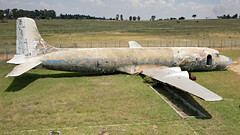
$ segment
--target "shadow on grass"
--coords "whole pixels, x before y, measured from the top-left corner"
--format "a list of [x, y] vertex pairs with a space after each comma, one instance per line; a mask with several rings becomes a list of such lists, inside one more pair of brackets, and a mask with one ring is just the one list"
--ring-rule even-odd
[[26, 87], [30, 84], [36, 80], [40, 78], [64, 78], [79, 77], [83, 77], [87, 76], [88, 77], [93, 76], [97, 76], [110, 75], [108, 74], [88, 74], [72, 72], [70, 72], [68, 73], [49, 74], [38, 74], [26, 73], [20, 76], [15, 77], [11, 84], [9, 86], [5, 91], [8, 92], [16, 92], [21, 90]]
[[181, 102], [181, 101], [166, 90], [167, 89], [165, 88], [170, 89], [173, 91], [189, 103], [194, 107], [197, 109], [207, 117], [196, 117], [194, 118], [201, 119], [210, 119], [212, 118], [211, 114], [210, 114], [188, 93], [177, 89], [167, 85], [161, 84], [160, 83], [156, 86], [154, 86], [154, 90], [155, 88], [159, 93], [163, 95], [172, 103], [182, 111], [185, 115], [190, 116], [197, 116], [197, 112], [196, 112], [191, 109], [186, 105]]

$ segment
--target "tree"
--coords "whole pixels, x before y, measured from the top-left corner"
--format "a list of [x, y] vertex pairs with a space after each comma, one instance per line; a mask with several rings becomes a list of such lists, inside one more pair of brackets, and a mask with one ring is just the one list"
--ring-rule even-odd
[[151, 20], [154, 21], [155, 21], [156, 16], [151, 16]]
[[10, 19], [10, 9], [5, 9], [4, 12], [6, 18], [9, 19]]
[[132, 16], [131, 17], [130, 15], [129, 20], [132, 21]]
[[119, 20], [119, 14], [116, 14], [116, 20]]
[[179, 20], [185, 20], [185, 17], [180, 17]]
[[55, 18], [56, 18], [56, 12], [53, 10], [46, 10], [44, 11], [45, 15], [45, 18], [52, 18], [50, 19]]
[[0, 19], [3, 20], [4, 16], [4, 11], [2, 10], [0, 10]]
[[120, 18], [120, 20], [123, 20], [123, 15], [121, 13]]
[[136, 21], [137, 17], [135, 16], [133, 16], [133, 21]]
[[140, 21], [141, 17], [139, 16], [138, 15], [137, 20]]
[[232, 18], [237, 19], [238, 18], [238, 14], [236, 14], [232, 16]]
[[19, 9], [17, 14], [17, 18], [20, 17], [25, 17], [26, 15], [25, 16], [25, 11], [21, 9]]
[[18, 9], [14, 8], [15, 9], [12, 9], [13, 18], [16, 19], [18, 18]]
[[198, 15], [194, 14], [191, 16], [195, 19], [197, 16]]
[[228, 19], [232, 18], [231, 17], [229, 14], [225, 17]]

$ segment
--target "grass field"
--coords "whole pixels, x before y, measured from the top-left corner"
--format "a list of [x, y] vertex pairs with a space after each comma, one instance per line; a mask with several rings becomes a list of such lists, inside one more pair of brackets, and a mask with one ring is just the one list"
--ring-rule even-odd
[[[192, 118], [186, 119], [182, 119], [162, 100], [145, 84], [140, 76], [135, 76], [123, 74], [107, 75], [88, 75], [82, 74], [47, 70], [39, 68], [30, 71], [21, 76], [13, 78], [4, 78], [7, 73], [11, 71], [14, 66], [1, 61], [0, 66], [0, 115], [0, 134], [46, 134], [50, 131], [59, 131], [63, 134], [101, 134], [105, 133], [116, 134], [217, 134], [238, 134], [240, 131], [239, 125], [240, 121], [240, 94], [239, 96], [240, 88], [240, 75], [232, 71], [204, 72], [198, 72], [194, 73], [198, 78], [197, 82], [213, 91], [223, 97], [223, 100], [218, 102], [207, 102], [194, 97], [199, 104], [211, 115], [211, 119], [198, 119]], [[240, 58], [240, 50], [226, 50], [220, 52], [236, 60]]]
[[[138, 42], [143, 46], [147, 47], [151, 46], [158, 47], [169, 46], [167, 47], [186, 46], [192, 46], [220, 48], [240, 47], [240, 19], [229, 19], [224, 20], [188, 20], [178, 21], [174, 20], [162, 21], [102, 21], [76, 20], [35, 20], [42, 36], [46, 42], [56, 47], [79, 47], [83, 48], [100, 47], [127, 47], [128, 45], [127, 41], [133, 40]], [[16, 36], [16, 20], [8, 20], [7, 23], [0, 23], [0, 54], [15, 54]]]
[[[107, 21], [69, 20], [35, 20], [42, 36], [49, 44], [54, 44], [58, 41], [66, 42], [99, 41], [118, 41], [141, 40], [148, 40], [173, 39], [197, 39], [230, 38], [240, 38], [240, 19], [233, 19], [227, 20], [185, 20], [177, 22], [176, 20], [172, 21], [153, 21], [155, 22], [147, 21]], [[0, 44], [8, 43], [8, 42], [12, 43], [15, 42], [16, 28], [16, 24], [15, 20], [8, 20], [8, 23], [0, 23]]]

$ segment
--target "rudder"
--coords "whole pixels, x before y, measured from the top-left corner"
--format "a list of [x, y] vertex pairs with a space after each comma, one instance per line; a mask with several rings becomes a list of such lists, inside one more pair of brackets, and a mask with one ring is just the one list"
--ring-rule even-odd
[[47, 48], [52, 47], [46, 43], [41, 36], [38, 30], [35, 22], [33, 19], [25, 17], [22, 17], [17, 19], [17, 32], [16, 49], [16, 53], [17, 55], [34, 56], [41, 54], [41, 52], [40, 50], [44, 48]]
[[22, 17], [17, 19], [16, 28], [17, 28], [16, 33], [17, 37], [16, 42], [16, 55], [10, 60], [6, 63], [19, 64], [21, 64], [25, 62], [26, 62], [27, 59], [34, 56], [37, 56], [51, 52], [55, 50], [56, 50], [56, 48], [51, 46], [44, 41], [40, 34], [38, 30], [35, 22], [33, 19], [25, 17]]

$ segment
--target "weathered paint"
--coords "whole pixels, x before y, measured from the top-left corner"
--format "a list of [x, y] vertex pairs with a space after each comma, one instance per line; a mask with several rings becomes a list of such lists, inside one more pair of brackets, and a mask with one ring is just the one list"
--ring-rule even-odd
[[[100, 48], [78, 49], [61, 49], [55, 52], [44, 55], [42, 59], [44, 67], [51, 69], [58, 70], [64, 70], [82, 72], [107, 73], [112, 73], [112, 72], [128, 70], [127, 73], [134, 73], [138, 72], [142, 70], [147, 66], [152, 67], [175, 67], [180, 66], [183, 70], [192, 71], [197, 71], [224, 70], [230, 63], [230, 59], [226, 57], [219, 55], [219, 52], [215, 50], [207, 48], [180, 47], [177, 48], [172, 47], [168, 47], [164, 48]], [[212, 64], [207, 66], [207, 58], [208, 54], [212, 56]]]
[[43, 39], [40, 34], [38, 30], [35, 22], [31, 19], [23, 17], [24, 18], [18, 18], [17, 21], [16, 25], [17, 33], [16, 31], [17, 36], [16, 45], [16, 54], [19, 55], [32, 56], [36, 56], [48, 53], [53, 51], [57, 51], [58, 49], [47, 44]]
[[[170, 48], [153, 48], [145, 49], [137, 48], [133, 49], [129, 48], [93, 48], [89, 49], [63, 49], [56, 52], [49, 53], [42, 58], [44, 68], [45, 67], [51, 69], [65, 70], [66, 68], [71, 71], [86, 72], [98, 72], [102, 73], [115, 72], [118, 68], [126, 66], [130, 66], [149, 65], [172, 66], [174, 61], [172, 49]], [[168, 57], [168, 55], [171, 56], [172, 57]]]

